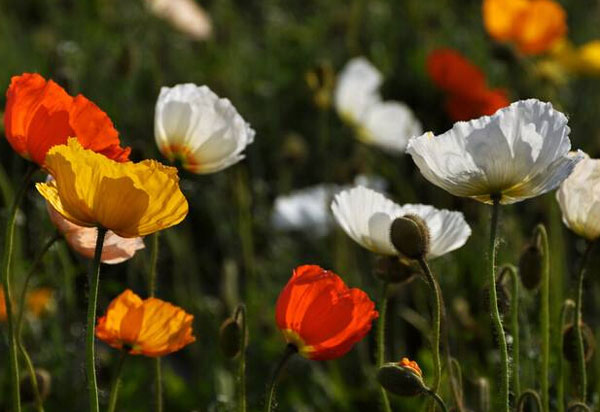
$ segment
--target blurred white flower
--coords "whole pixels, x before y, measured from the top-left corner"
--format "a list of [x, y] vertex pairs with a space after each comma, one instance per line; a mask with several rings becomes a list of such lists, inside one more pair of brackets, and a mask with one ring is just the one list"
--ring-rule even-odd
[[285, 196], [278, 196], [275, 200], [272, 216], [272, 223], [275, 228], [282, 230], [298, 230], [307, 231], [318, 236], [324, 236], [331, 230], [332, 220], [329, 209], [329, 204], [334, 194], [340, 190], [339, 186], [330, 184], [324, 184], [302, 189]]
[[[378, 175], [370, 175], [360, 174], [355, 176], [353, 183], [353, 186], [363, 186], [374, 190], [378, 192], [386, 192], [388, 187], [388, 182], [382, 177]], [[352, 186], [344, 187], [345, 188], [349, 188]]]
[[184, 168], [192, 173], [205, 174], [220, 171], [236, 163], [244, 158], [243, 150], [253, 141], [255, 133], [239, 114], [228, 99], [220, 98], [206, 86], [197, 86], [189, 83], [171, 87], [163, 87], [157, 101], [155, 111], [155, 139], [161, 153], [171, 161], [180, 160]]
[[401, 206], [388, 199], [378, 192], [359, 186], [341, 192], [336, 195], [331, 205], [335, 219], [348, 235], [359, 244], [372, 252], [385, 255], [397, 255], [398, 253], [392, 244], [390, 238], [391, 225], [396, 218], [410, 214], [419, 216], [426, 222], [431, 236], [431, 247], [428, 259], [438, 257], [459, 248], [464, 245], [471, 233], [471, 229], [464, 219], [463, 213], [445, 210], [439, 210], [429, 205], [413, 204], [408, 204]]
[[[46, 204], [50, 219], [64, 237], [70, 247], [79, 254], [89, 259], [93, 259], [95, 252], [95, 247], [98, 233], [97, 228], [91, 227], [83, 227], [72, 223], [66, 219], [49, 204], [46, 201]], [[144, 243], [141, 237], [131, 238], [122, 238], [109, 230], [106, 234], [103, 246], [101, 261], [106, 264], [117, 264], [125, 261], [133, 257], [137, 251], [145, 247]]]
[[579, 235], [590, 241], [594, 241], [600, 237], [600, 159], [592, 159], [585, 153], [584, 158], [576, 165], [574, 170], [570, 176], [562, 182], [556, 195], [562, 214], [562, 218], [565, 225], [574, 232]]
[[211, 20], [207, 13], [193, 0], [145, 0], [151, 11], [157, 16], [166, 20], [181, 32], [196, 40], [204, 40], [210, 37], [212, 33], [212, 25]]
[[382, 75], [365, 57], [359, 57], [351, 60], [339, 74], [334, 95], [334, 100], [336, 109], [341, 118], [355, 128], [360, 139], [366, 143], [374, 145], [390, 152], [403, 153], [409, 139], [422, 133], [422, 128], [420, 123], [408, 106], [403, 103], [394, 101], [387, 101], [383, 102], [378, 90], [382, 82]]
[[486, 116], [467, 122], [456, 122], [452, 129], [436, 137], [430, 132], [409, 141], [407, 150], [427, 180], [456, 196], [469, 197], [485, 203], [493, 203], [493, 197], [498, 197], [501, 204], [509, 204], [540, 195], [556, 188], [571, 172], [580, 159], [580, 155], [568, 156], [571, 145], [568, 135], [570, 131], [565, 115], [554, 109], [551, 104], [531, 99], [514, 103], [491, 116]]

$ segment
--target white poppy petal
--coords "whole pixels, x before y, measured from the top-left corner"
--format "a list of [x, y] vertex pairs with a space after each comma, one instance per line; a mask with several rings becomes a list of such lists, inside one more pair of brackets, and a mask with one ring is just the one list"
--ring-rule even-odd
[[415, 116], [411, 109], [403, 103], [391, 101], [377, 103], [370, 107], [366, 112], [364, 118], [361, 123], [360, 133], [361, 139], [367, 143], [372, 144], [392, 153], [403, 153], [410, 138], [422, 134], [422, 125]]
[[369, 107], [381, 100], [378, 93], [378, 89], [382, 82], [382, 75], [365, 57], [358, 57], [349, 61], [339, 75], [334, 93], [334, 104], [339, 115], [346, 121], [352, 124], [356, 124], [360, 122]]

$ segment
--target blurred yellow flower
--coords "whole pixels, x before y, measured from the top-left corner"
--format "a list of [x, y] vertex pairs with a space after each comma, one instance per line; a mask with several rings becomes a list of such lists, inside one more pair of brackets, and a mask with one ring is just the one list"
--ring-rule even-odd
[[52, 148], [46, 156], [46, 168], [56, 180], [45, 183], [38, 183], [36, 187], [43, 197], [64, 217], [77, 225], [89, 227], [101, 227], [111, 230], [119, 236], [127, 238], [144, 236], [177, 224], [184, 219], [188, 211], [188, 203], [179, 188], [177, 169], [165, 166], [155, 160], [145, 160], [139, 163], [126, 162], [118, 163], [92, 151], [84, 149], [75, 138], [71, 138], [66, 145], [59, 145]]
[[143, 300], [131, 290], [127, 289], [112, 301], [103, 317], [99, 318], [96, 330], [96, 336], [111, 346], [118, 349], [127, 348], [129, 354], [140, 354], [152, 357], [163, 356], [176, 351], [195, 341], [192, 330], [193, 315], [187, 313], [182, 309], [167, 302], [154, 298], [150, 298]]
[[600, 40], [594, 40], [583, 45], [579, 47], [577, 55], [578, 55], [578, 60], [577, 58], [579, 68], [582, 73], [597, 75], [600, 74]]
[[53, 304], [53, 290], [47, 287], [43, 287], [34, 290], [29, 293], [27, 297], [27, 307], [30, 313], [31, 313], [36, 317], [40, 317], [45, 313], [52, 310]]
[[565, 36], [567, 29], [565, 12], [561, 5], [552, 0], [484, 0], [483, 7], [483, 13], [484, 25], [490, 36], [499, 41], [513, 42], [520, 52], [527, 54], [539, 54], [550, 50], [554, 44]]

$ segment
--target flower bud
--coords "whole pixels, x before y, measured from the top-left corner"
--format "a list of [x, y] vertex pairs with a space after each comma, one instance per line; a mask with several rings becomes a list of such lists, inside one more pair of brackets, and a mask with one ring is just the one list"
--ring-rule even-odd
[[[569, 324], [563, 331], [563, 354], [566, 359], [571, 362], [577, 362], [578, 356], [577, 354], [578, 350], [577, 345], [576, 332], [573, 324]], [[582, 336], [584, 344], [584, 357], [586, 364], [591, 359], [595, 351], [595, 344], [596, 346], [594, 335], [590, 327], [586, 324], [582, 322], [581, 326]]]
[[[39, 394], [42, 401], [46, 399], [50, 393], [52, 380], [50, 373], [46, 369], [39, 368], [34, 370], [37, 382]], [[31, 403], [35, 402], [35, 395], [29, 374], [27, 374], [20, 379], [20, 387], [21, 399], [23, 403]]]
[[391, 242], [396, 249], [405, 256], [412, 259], [417, 259], [424, 258], [428, 253], [430, 249], [430, 234], [427, 226], [424, 220], [418, 216], [414, 215], [406, 215], [395, 219], [392, 223], [390, 236]]
[[416, 262], [397, 256], [381, 256], [376, 262], [374, 270], [374, 276], [385, 282], [392, 283], [403, 283], [411, 281], [415, 276], [421, 273], [421, 270]]
[[241, 339], [241, 329], [238, 323], [231, 317], [225, 320], [220, 327], [219, 336], [219, 346], [224, 355], [229, 358], [233, 358], [237, 356], [241, 349], [240, 345]]
[[524, 287], [529, 290], [534, 290], [540, 285], [542, 277], [543, 265], [543, 256], [542, 252], [538, 246], [534, 244], [529, 244], [522, 253], [519, 260], [519, 274]]
[[410, 397], [418, 395], [428, 390], [423, 380], [421, 371], [416, 362], [403, 358], [399, 363], [387, 363], [380, 367], [377, 373], [377, 379], [381, 386], [390, 392], [397, 395]]

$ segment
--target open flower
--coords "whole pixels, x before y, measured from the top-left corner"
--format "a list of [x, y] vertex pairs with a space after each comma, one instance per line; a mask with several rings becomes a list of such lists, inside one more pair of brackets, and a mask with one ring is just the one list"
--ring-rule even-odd
[[[65, 218], [58, 212], [47, 201], [47, 209], [52, 222], [62, 234], [71, 248], [84, 257], [91, 259], [94, 257], [96, 243], [97, 239], [98, 229], [94, 227], [87, 227], [76, 225]], [[137, 251], [145, 247], [142, 237], [126, 238], [120, 237], [111, 231], [107, 231], [104, 241], [102, 250], [101, 261], [106, 264], [116, 264], [121, 263], [133, 257]]]
[[586, 153], [583, 159], [576, 165], [572, 174], [566, 179], [562, 183], [556, 193], [556, 197], [560, 207], [564, 224], [570, 229], [578, 235], [590, 241], [594, 241], [600, 237], [600, 159], [591, 159]]
[[334, 94], [334, 99], [336, 110], [342, 119], [356, 129], [359, 139], [368, 144], [372, 144], [390, 152], [403, 153], [409, 138], [423, 133], [421, 124], [412, 111], [406, 104], [395, 101], [383, 101], [378, 90], [382, 82], [382, 75], [368, 60], [363, 57], [351, 59], [339, 75]]
[[530, 99], [514, 103], [491, 116], [486, 116], [467, 122], [457, 122], [452, 129], [438, 136], [429, 132], [410, 141], [407, 150], [427, 180], [456, 196], [469, 197], [491, 205], [496, 197], [501, 204], [509, 204], [540, 195], [556, 188], [572, 171], [580, 156], [568, 156], [571, 145], [568, 135], [570, 131], [565, 114], [553, 109], [552, 104]]
[[413, 204], [408, 204], [401, 206], [388, 199], [378, 192], [359, 186], [337, 194], [331, 206], [334, 216], [338, 223], [351, 238], [359, 244], [372, 252], [384, 255], [397, 255], [398, 252], [391, 242], [390, 236], [392, 223], [396, 218], [408, 215], [416, 215], [423, 219], [428, 227], [431, 238], [428, 258], [434, 258], [450, 252], [464, 245], [471, 233], [471, 229], [465, 221], [462, 213], [445, 210], [439, 210], [429, 205]]
[[82, 146], [120, 162], [128, 160], [130, 149], [120, 147], [119, 137], [109, 117], [91, 101], [81, 95], [73, 97], [66, 93], [64, 89], [51, 80], [47, 81], [37, 73], [26, 73], [19, 76], [14, 76], [6, 93], [7, 99], [4, 120], [6, 138], [15, 151], [25, 158], [43, 166], [47, 152], [52, 146], [65, 144], [68, 138], [76, 136]]
[[98, 319], [96, 330], [96, 337], [114, 348], [127, 350], [129, 354], [153, 357], [163, 356], [177, 351], [195, 341], [192, 329], [193, 315], [187, 313], [182, 309], [169, 303], [156, 298], [150, 298], [143, 300], [128, 288], [111, 302], [104, 316]]
[[528, 54], [539, 54], [547, 51], [563, 38], [567, 30], [566, 19], [566, 13], [560, 4], [552, 0], [483, 0], [483, 11], [484, 25], [490, 36], [499, 41], [508, 41], [514, 43], [521, 53]]
[[366, 293], [359, 289], [349, 289], [338, 275], [314, 265], [304, 265], [295, 269], [291, 278], [279, 296], [276, 306], [276, 323], [288, 343], [293, 344], [301, 355], [313, 360], [326, 360], [338, 358], [347, 353], [355, 343], [361, 340], [370, 331], [372, 321], [378, 317], [375, 306]]
[[184, 219], [188, 211], [188, 203], [179, 188], [177, 172], [175, 168], [167, 167], [154, 160], [146, 160], [139, 163], [118, 163], [94, 152], [83, 148], [76, 139], [69, 139], [68, 144], [53, 147], [46, 157], [46, 167], [55, 180], [47, 183], [35, 184], [38, 190], [54, 209], [71, 222], [81, 226], [92, 227], [101, 227], [111, 230], [119, 236], [129, 238], [143, 236], [177, 224]]
[[171, 162], [178, 160], [187, 171], [200, 174], [206, 174], [220, 171], [238, 162], [244, 158], [243, 150], [253, 141], [255, 132], [243, 119], [228, 99], [220, 98], [206, 86], [198, 86], [188, 83], [177, 85], [171, 88], [163, 87], [156, 103], [155, 114], [155, 139], [161, 153]]

